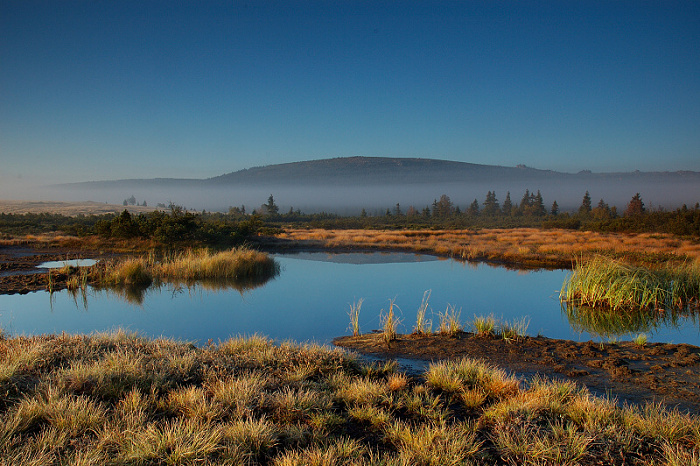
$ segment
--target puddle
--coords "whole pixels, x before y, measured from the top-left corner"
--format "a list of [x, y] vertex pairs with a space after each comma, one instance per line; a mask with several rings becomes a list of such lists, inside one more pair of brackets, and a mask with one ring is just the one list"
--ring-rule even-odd
[[42, 264], [37, 265], [37, 268], [52, 269], [57, 268], [61, 268], [67, 265], [75, 267], [88, 267], [96, 264], [98, 260], [92, 259], [75, 259], [73, 260], [51, 261], [40, 263]]

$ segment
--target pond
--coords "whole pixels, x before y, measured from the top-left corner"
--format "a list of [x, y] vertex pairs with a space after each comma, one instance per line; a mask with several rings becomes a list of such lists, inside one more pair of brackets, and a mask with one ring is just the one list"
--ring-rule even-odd
[[96, 264], [98, 260], [92, 259], [70, 259], [72, 260], [52, 261], [44, 262], [38, 265], [37, 268], [48, 269], [52, 269], [61, 268], [66, 266], [75, 267], [88, 267]]
[[[380, 311], [388, 309], [390, 300], [394, 300], [401, 323], [398, 330], [403, 333], [411, 331], [415, 323], [416, 312], [426, 291], [430, 290], [428, 317], [433, 320], [433, 328], [437, 329], [440, 314], [451, 304], [461, 313], [461, 322], [466, 325], [476, 316], [492, 315], [497, 319], [512, 321], [526, 317], [530, 320], [527, 334], [575, 340], [630, 339], [637, 335], [638, 327], [627, 333], [623, 330], [613, 335], [601, 332], [596, 326], [586, 327], [586, 322], [569, 322], [581, 313], [563, 311], [557, 296], [568, 271], [516, 271], [484, 264], [473, 264], [414, 254], [353, 253], [349, 254], [305, 253], [275, 256], [281, 267], [280, 275], [261, 286], [241, 291], [202, 284], [187, 288], [173, 285], [148, 288], [143, 296], [133, 296], [89, 288], [84, 295], [63, 291], [51, 295], [47, 292], [0, 296], [0, 328], [12, 335], [28, 335], [48, 333], [87, 333], [123, 328], [153, 337], [163, 336], [204, 344], [210, 340], [216, 342], [237, 335], [261, 334], [279, 340], [311, 341], [328, 344], [334, 337], [348, 334], [350, 305], [363, 298], [359, 321], [362, 333], [380, 328]], [[670, 325], [643, 327], [649, 341], [700, 344], [700, 327], [694, 318], [678, 317]]]

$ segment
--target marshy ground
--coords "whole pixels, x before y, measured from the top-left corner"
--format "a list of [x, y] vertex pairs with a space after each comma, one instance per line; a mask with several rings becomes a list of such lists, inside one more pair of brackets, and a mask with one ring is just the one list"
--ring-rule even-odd
[[352, 355], [336, 349], [273, 342], [262, 337], [236, 338], [203, 347], [163, 339], [153, 340], [122, 332], [81, 336], [0, 337], [0, 464], [144, 465], [149, 464], [205, 465], [240, 464], [289, 465], [494, 465], [532, 464], [550, 465], [696, 465], [700, 460], [700, 418], [652, 404], [622, 408], [571, 383], [534, 379], [527, 384], [484, 362], [464, 359], [431, 365], [418, 379], [397, 371], [395, 363], [364, 365]]
[[289, 229], [266, 242], [269, 247], [283, 249], [314, 249], [346, 251], [378, 250], [423, 253], [464, 260], [490, 262], [520, 268], [571, 268], [577, 259], [584, 259], [600, 254], [644, 265], [693, 261], [700, 259], [700, 240], [689, 238], [682, 238], [667, 234], [637, 233], [605, 233], [557, 229], [545, 230], [537, 228], [512, 228], [507, 229], [453, 230], [338, 230], [316, 229]]
[[[642, 346], [624, 342], [615, 344], [584, 343], [538, 337], [508, 341], [498, 338], [477, 338], [461, 332], [456, 339], [440, 335], [400, 336], [389, 348], [379, 335], [367, 335], [355, 338], [348, 337], [338, 340], [338, 344], [364, 352], [393, 357], [405, 357], [426, 360], [455, 360], [465, 356], [481, 359], [513, 372], [530, 376], [537, 373], [558, 379], [571, 380], [598, 393], [609, 394], [634, 403], [656, 401], [696, 413], [700, 411], [700, 349], [689, 345], [671, 345], [649, 344]], [[680, 261], [700, 255], [700, 247], [696, 242], [664, 236], [612, 235], [607, 239], [598, 234], [568, 233], [563, 237], [552, 232], [525, 231], [481, 232], [484, 251], [491, 242], [509, 252], [519, 244], [520, 252], [538, 255], [546, 249], [542, 244], [561, 248], [559, 263], [564, 263], [563, 256], [568, 254], [568, 266], [571, 266], [572, 244], [588, 244], [590, 248], [579, 251], [579, 257], [607, 251], [619, 256], [629, 249], [631, 256], [639, 259], [668, 258], [672, 261]], [[0, 247], [0, 293], [21, 293], [48, 289], [47, 273], [36, 273], [36, 264], [51, 260], [111, 257], [130, 248], [143, 252], [149, 245], [145, 243], [101, 245], [73, 238], [49, 237], [40, 239], [4, 240]], [[345, 248], [357, 241], [355, 249], [410, 250], [447, 255], [453, 255], [450, 249], [440, 249], [454, 239], [455, 232], [363, 232], [376, 240], [364, 242], [347, 231], [342, 239], [333, 239], [336, 233], [328, 232], [326, 238], [289, 239], [283, 244], [295, 248]], [[420, 250], [404, 243], [405, 239], [380, 239], [385, 243], [377, 244], [381, 235], [404, 235], [423, 245]], [[488, 260], [504, 262], [517, 261], [513, 255], [491, 255]], [[62, 281], [69, 278], [54, 274], [54, 284], [60, 290]], [[604, 244], [617, 245], [606, 250]], [[569, 243], [556, 245], [568, 238]], [[435, 236], [434, 242], [428, 241], [431, 235]], [[320, 235], [320, 231], [305, 234]]]
[[587, 387], [594, 393], [616, 397], [622, 402], [641, 404], [652, 401], [700, 414], [700, 348], [684, 344], [647, 343], [640, 345], [632, 342], [602, 343], [552, 339], [544, 337], [523, 337], [507, 340], [497, 336], [482, 336], [472, 333], [460, 332], [449, 337], [438, 333], [400, 335], [388, 345], [381, 333], [341, 337], [334, 340], [333, 344], [365, 354], [387, 358], [402, 358], [425, 361], [441, 361], [458, 360], [465, 357], [476, 358], [526, 377], [538, 374], [555, 379], [570, 380]]

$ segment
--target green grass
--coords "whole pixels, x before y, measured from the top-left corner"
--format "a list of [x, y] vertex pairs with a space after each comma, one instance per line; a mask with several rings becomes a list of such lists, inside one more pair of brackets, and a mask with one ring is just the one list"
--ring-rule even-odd
[[396, 364], [365, 365], [344, 351], [311, 345], [277, 344], [262, 336], [236, 338], [204, 347], [163, 339], [150, 339], [120, 331], [108, 334], [17, 337], [0, 336], [0, 464], [27, 465], [119, 465], [171, 464], [194, 465], [239, 464], [285, 465], [384, 464], [455, 465], [530, 464], [695, 465], [700, 458], [700, 418], [650, 404], [638, 407], [620, 407], [608, 400], [594, 397], [574, 383], [535, 379], [528, 384], [480, 361], [467, 359], [432, 364], [423, 376], [414, 378], [396, 371]]
[[606, 257], [599, 256], [587, 262], [578, 262], [572, 274], [564, 281], [560, 295], [560, 300], [578, 306], [585, 306], [597, 309], [604, 308], [614, 310], [647, 309], [681, 310], [690, 307], [698, 310], [700, 295], [700, 265], [696, 263], [686, 263], [679, 265], [667, 265], [656, 270], [629, 265]]
[[497, 320], [493, 315], [483, 316], [475, 316], [471, 323], [471, 325], [475, 334], [482, 337], [489, 337], [498, 336], [508, 341], [517, 340], [527, 335], [527, 330], [529, 326], [529, 317], [523, 317], [512, 321], [504, 320]]
[[526, 336], [530, 321], [528, 317], [524, 317], [511, 321], [504, 321], [499, 325], [497, 333], [506, 341], [517, 340]]
[[643, 333], [639, 333], [633, 340], [634, 343], [638, 346], [643, 347], [647, 342], [648, 336]]
[[457, 335], [458, 333], [462, 331], [462, 326], [460, 322], [461, 309], [457, 310], [455, 306], [448, 304], [444, 313], [438, 313], [440, 319], [439, 332], [444, 335], [453, 336]]
[[485, 316], [474, 316], [471, 324], [473, 328], [475, 334], [482, 336], [491, 336], [495, 335], [496, 331], [496, 320], [493, 315]]
[[572, 328], [579, 332], [584, 331], [608, 340], [618, 339], [627, 335], [644, 334], [651, 332], [660, 327], [676, 328], [687, 318], [695, 319], [697, 314], [690, 310], [676, 310], [662, 311], [651, 309], [640, 309], [614, 310], [606, 307], [594, 308], [587, 306], [577, 306], [570, 303], [563, 303], [562, 308]]

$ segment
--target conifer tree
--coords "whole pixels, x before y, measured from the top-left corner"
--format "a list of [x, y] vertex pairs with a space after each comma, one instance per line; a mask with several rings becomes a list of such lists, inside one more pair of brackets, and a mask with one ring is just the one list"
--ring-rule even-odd
[[640, 195], [640, 193], [636, 193], [632, 200], [628, 204], [627, 208], [625, 211], [625, 216], [629, 216], [640, 215], [645, 212], [645, 207]]
[[488, 215], [496, 215], [500, 209], [499, 203], [498, 203], [495, 192], [488, 191], [484, 204], [483, 214]]
[[591, 199], [590, 195], [588, 191], [586, 191], [584, 196], [582, 200], [581, 206], [579, 208], [579, 214], [586, 215], [590, 214], [591, 210], [592, 210]]
[[510, 192], [508, 191], [502, 207], [503, 214], [508, 216], [511, 215], [513, 207], [512, 202], [510, 196]]
[[474, 199], [474, 200], [470, 205], [467, 212], [469, 215], [474, 217], [479, 215], [479, 203], [477, 199]]

